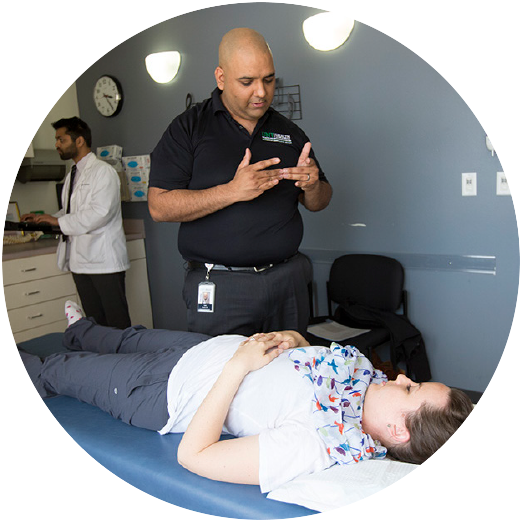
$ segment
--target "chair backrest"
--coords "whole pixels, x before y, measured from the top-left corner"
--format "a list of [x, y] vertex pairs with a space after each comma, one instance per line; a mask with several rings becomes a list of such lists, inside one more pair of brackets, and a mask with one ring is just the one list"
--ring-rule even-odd
[[332, 265], [330, 272], [330, 276], [327, 286], [329, 299], [336, 303], [348, 302], [386, 311], [396, 312], [401, 305], [403, 296], [404, 270], [400, 262], [395, 259], [380, 255], [364, 254], [349, 254], [337, 258]]

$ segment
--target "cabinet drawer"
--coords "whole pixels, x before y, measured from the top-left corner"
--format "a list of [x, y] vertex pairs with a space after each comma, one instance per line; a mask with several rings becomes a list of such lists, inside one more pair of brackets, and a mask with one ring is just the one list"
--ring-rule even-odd
[[47, 254], [26, 258], [9, 260], [2, 263], [3, 267], [3, 272], [4, 286], [58, 275], [63, 274], [58, 268], [56, 258], [56, 254]]
[[74, 294], [76, 290], [73, 278], [70, 273], [62, 273], [59, 276], [10, 285], [4, 287], [7, 309], [9, 310], [22, 307], [53, 300], [57, 298]]
[[19, 343], [38, 337], [51, 333], [58, 332], [64, 332], [68, 324], [66, 319], [62, 319], [61, 321], [56, 322], [16, 333], [13, 334], [15, 342]]
[[149, 284], [147, 274], [147, 266], [146, 259], [137, 259], [131, 261], [129, 269], [126, 274], [126, 292], [130, 315], [132, 324], [140, 324], [148, 328], [153, 328], [152, 312], [150, 298]]
[[65, 317], [64, 310], [65, 301], [69, 299], [73, 300], [77, 297], [73, 294], [55, 300], [28, 306], [7, 311], [12, 330], [14, 333], [59, 321]]

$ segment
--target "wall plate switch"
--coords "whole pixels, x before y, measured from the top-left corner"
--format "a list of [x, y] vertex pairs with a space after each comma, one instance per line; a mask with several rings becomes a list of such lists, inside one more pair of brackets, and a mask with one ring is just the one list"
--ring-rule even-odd
[[497, 172], [496, 191], [496, 195], [510, 195], [510, 191], [506, 176], [505, 176], [504, 172]]
[[477, 196], [477, 172], [471, 173], [462, 173], [462, 196]]

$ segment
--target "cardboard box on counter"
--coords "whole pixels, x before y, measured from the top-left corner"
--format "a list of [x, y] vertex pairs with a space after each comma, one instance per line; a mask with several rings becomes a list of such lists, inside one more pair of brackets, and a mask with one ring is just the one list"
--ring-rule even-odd
[[117, 145], [108, 145], [110, 146], [98, 147], [96, 154], [98, 158], [109, 163], [113, 165], [121, 161], [122, 157], [122, 147]]
[[130, 156], [122, 158], [123, 167], [126, 175], [130, 196], [130, 201], [147, 201], [148, 186], [150, 167], [150, 155], [142, 155], [140, 156]]

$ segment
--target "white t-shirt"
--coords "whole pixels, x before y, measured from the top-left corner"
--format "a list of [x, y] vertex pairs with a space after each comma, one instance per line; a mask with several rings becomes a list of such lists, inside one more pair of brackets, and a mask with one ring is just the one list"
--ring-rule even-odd
[[[259, 435], [260, 459], [259, 481], [262, 492], [268, 492], [300, 475], [307, 474], [329, 468], [334, 462], [327, 453], [325, 445], [313, 425], [311, 402], [313, 398], [313, 387], [311, 381], [295, 370], [285, 351], [280, 356], [264, 367], [247, 375], [235, 395], [226, 418], [223, 432], [238, 436]], [[224, 335], [203, 342], [188, 351], [173, 369], [169, 378], [167, 391], [169, 420], [160, 433], [184, 432], [198, 408], [219, 376], [226, 363], [233, 355], [245, 337], [237, 335]]]

